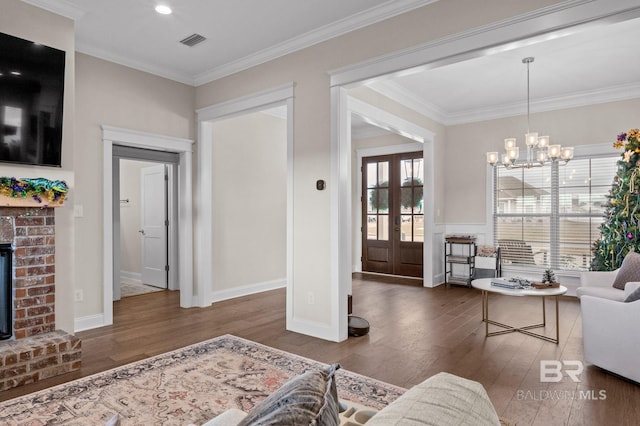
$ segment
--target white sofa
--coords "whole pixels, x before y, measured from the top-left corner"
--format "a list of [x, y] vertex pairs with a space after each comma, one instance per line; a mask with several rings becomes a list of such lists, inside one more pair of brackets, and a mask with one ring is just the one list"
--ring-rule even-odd
[[[443, 372], [431, 377], [410, 389], [399, 398], [377, 413], [368, 409], [340, 413], [340, 426], [368, 426], [409, 425], [413, 426], [424, 425], [488, 426], [489, 425], [500, 426], [501, 423], [490, 400], [484, 388], [480, 383], [447, 373]], [[230, 409], [201, 426], [235, 426], [247, 415], [240, 410]], [[359, 413], [364, 415], [359, 419]]]
[[581, 286], [576, 291], [581, 303], [584, 354], [586, 361], [611, 372], [640, 383], [640, 369], [637, 362], [640, 357], [640, 340], [638, 336], [638, 324], [640, 324], [640, 300], [627, 303], [623, 302], [632, 292], [640, 286], [640, 282], [627, 282], [624, 291], [611, 287], [618, 271], [607, 272], [591, 271], [581, 273]]

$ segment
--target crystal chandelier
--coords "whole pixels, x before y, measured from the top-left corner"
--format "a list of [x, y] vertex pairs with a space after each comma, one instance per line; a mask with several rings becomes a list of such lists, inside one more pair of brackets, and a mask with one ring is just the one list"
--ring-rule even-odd
[[[504, 140], [505, 144], [505, 153], [502, 154], [502, 165], [508, 168], [525, 168], [540, 167], [551, 162], [559, 162], [559, 164], [565, 164], [573, 158], [574, 151], [574, 147], [563, 147], [560, 145], [549, 145], [549, 136], [538, 136], [538, 132], [530, 132], [530, 114], [529, 65], [534, 61], [534, 57], [526, 57], [522, 61], [527, 67], [527, 133], [525, 134], [526, 154], [526, 162], [518, 162], [520, 154], [519, 149], [516, 144], [516, 138], [507, 138]], [[497, 165], [499, 158], [499, 152], [487, 152], [487, 162], [493, 166]]]

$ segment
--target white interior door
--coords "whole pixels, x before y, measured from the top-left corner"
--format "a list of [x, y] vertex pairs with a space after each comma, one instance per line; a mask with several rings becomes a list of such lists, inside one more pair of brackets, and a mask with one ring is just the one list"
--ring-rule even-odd
[[141, 168], [141, 212], [142, 262], [142, 283], [163, 288], [167, 288], [167, 247], [166, 202], [167, 196], [164, 164]]

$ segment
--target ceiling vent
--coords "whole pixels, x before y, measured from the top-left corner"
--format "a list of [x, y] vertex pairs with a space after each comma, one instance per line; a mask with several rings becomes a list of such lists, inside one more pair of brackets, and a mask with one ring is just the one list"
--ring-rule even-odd
[[179, 42], [187, 46], [192, 47], [206, 40], [206, 37], [194, 33]]

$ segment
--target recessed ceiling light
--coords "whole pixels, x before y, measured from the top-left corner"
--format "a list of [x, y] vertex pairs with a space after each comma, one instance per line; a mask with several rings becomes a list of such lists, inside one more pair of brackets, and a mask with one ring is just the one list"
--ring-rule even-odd
[[21, 72], [17, 71], [11, 71], [10, 73], [15, 76], [20, 76], [21, 74]]
[[168, 6], [164, 5], [158, 5], [155, 7], [155, 11], [160, 14], [167, 15], [171, 14], [172, 13], [172, 9]]

